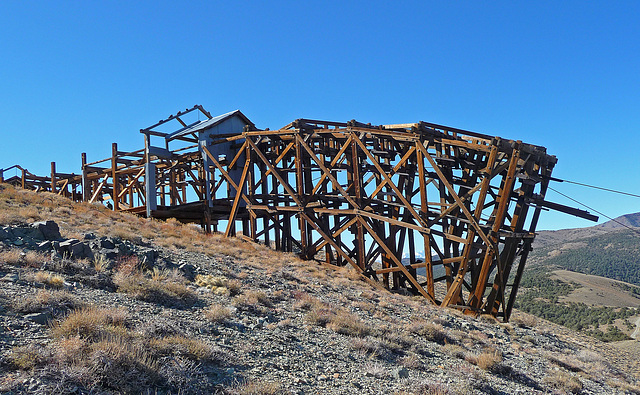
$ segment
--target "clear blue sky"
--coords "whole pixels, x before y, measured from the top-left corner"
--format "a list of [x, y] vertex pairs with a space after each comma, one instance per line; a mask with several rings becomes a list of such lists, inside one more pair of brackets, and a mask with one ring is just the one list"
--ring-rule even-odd
[[[51, 161], [56, 161], [60, 172], [79, 172], [81, 151], [87, 152], [89, 161], [108, 158], [113, 141], [123, 149], [139, 149], [143, 144], [139, 129], [195, 104], [201, 104], [215, 115], [240, 108], [258, 127], [278, 128], [300, 117], [344, 121], [355, 119], [373, 124], [428, 121], [546, 146], [559, 160], [554, 176], [640, 194], [637, 160], [640, 127], [640, 1], [379, 2], [265, 2], [212, 2], [110, 1], [104, 2], [0, 1], [0, 168], [18, 163], [39, 174], [48, 174]], [[640, 211], [640, 200], [558, 183], [555, 188], [611, 216]], [[544, 213], [539, 230], [586, 226], [593, 224], [564, 214]], [[574, 204], [551, 191], [547, 199], [566, 204]]]

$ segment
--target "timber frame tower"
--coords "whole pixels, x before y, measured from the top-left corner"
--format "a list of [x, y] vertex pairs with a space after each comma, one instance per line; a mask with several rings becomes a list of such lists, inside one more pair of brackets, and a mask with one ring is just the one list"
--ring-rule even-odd
[[[584, 211], [547, 201], [545, 197], [556, 160], [543, 147], [425, 122], [384, 125], [299, 119], [277, 130], [259, 129], [239, 110], [213, 117], [199, 104], [140, 131], [144, 136], [145, 149], [122, 153], [114, 142], [111, 158], [89, 164], [82, 154], [82, 175], [56, 174], [53, 162], [51, 178], [39, 177], [32, 187], [24, 175], [6, 181], [31, 189], [48, 190], [80, 201], [110, 201], [114, 209], [157, 218], [176, 218], [181, 221], [199, 223], [206, 229], [240, 237], [337, 266], [349, 265], [369, 279], [381, 282], [387, 288], [422, 295], [436, 305], [455, 307], [472, 314], [489, 313], [508, 322], [541, 212], [550, 208], [594, 221], [598, 218]], [[182, 119], [197, 111], [206, 119], [188, 123]], [[177, 130], [162, 133], [157, 127], [178, 123]]]

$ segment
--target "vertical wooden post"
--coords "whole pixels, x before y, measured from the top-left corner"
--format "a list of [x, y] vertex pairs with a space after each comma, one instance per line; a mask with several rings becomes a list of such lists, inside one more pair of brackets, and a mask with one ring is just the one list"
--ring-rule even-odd
[[156, 173], [155, 164], [150, 161], [150, 135], [145, 132], [145, 192], [146, 214], [147, 218], [152, 218], [153, 211], [157, 210], [156, 181]]
[[90, 198], [91, 194], [89, 188], [86, 165], [87, 161], [87, 157], [86, 153], [82, 153], [81, 155], [82, 167], [81, 166], [82, 172], [82, 182], [81, 186], [82, 196], [82, 200], [83, 202], [87, 202]]
[[[134, 191], [133, 184], [129, 189], [129, 196], [128, 203], [130, 208], [133, 208], [134, 206]], [[128, 175], [127, 178], [128, 181], [127, 184], [128, 185], [132, 183], [133, 179], [132, 175]]]
[[118, 212], [119, 208], [119, 201], [118, 197], [119, 191], [119, 185], [117, 171], [117, 143], [112, 143], [112, 158], [111, 162], [112, 168], [112, 190], [113, 210]]
[[[295, 156], [294, 161], [295, 165], [296, 191], [300, 200], [304, 204], [306, 204], [306, 200], [304, 190], [303, 176], [302, 153], [300, 142], [300, 138], [296, 138], [295, 147]], [[303, 216], [299, 214], [298, 218], [301, 244], [302, 248], [301, 255], [303, 259], [308, 259], [307, 254], [308, 244], [307, 227], [306, 222]]]
[[[354, 209], [361, 209], [362, 203], [362, 179], [360, 173], [360, 162], [358, 152], [358, 144], [352, 141], [351, 144], [351, 168], [350, 168], [352, 184], [354, 188], [353, 190], [355, 197], [355, 201], [358, 207], [354, 207]], [[356, 229], [356, 233], [354, 242], [356, 249], [356, 257], [358, 266], [363, 270], [365, 269], [365, 259], [364, 230], [361, 222], [357, 221], [355, 225]], [[353, 139], [359, 138], [356, 133], [351, 133]]]
[[52, 193], [56, 193], [56, 166], [55, 162], [51, 162], [51, 184], [50, 188]]

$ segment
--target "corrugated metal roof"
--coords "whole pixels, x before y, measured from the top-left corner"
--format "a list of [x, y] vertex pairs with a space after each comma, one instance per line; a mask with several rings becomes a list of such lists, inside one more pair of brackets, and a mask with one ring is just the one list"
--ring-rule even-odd
[[231, 112], [217, 116], [207, 120], [202, 121], [198, 121], [166, 136], [165, 139], [169, 141], [192, 133], [196, 133], [213, 127], [217, 125], [234, 116], [239, 116], [246, 124], [251, 126], [255, 126], [240, 110], [236, 110]]

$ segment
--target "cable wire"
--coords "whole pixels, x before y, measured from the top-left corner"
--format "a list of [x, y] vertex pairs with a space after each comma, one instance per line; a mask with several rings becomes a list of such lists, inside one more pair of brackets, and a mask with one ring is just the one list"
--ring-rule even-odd
[[578, 204], [601, 215], [618, 224], [640, 235], [640, 230], [637, 229], [629, 226], [603, 213], [585, 204], [580, 202], [573, 198], [549, 186], [547, 188]]
[[582, 186], [601, 190], [625, 195], [640, 198], [640, 195], [630, 193], [611, 189], [592, 185], [573, 181], [558, 179], [554, 179], [560, 182], [565, 182], [573, 184]]

